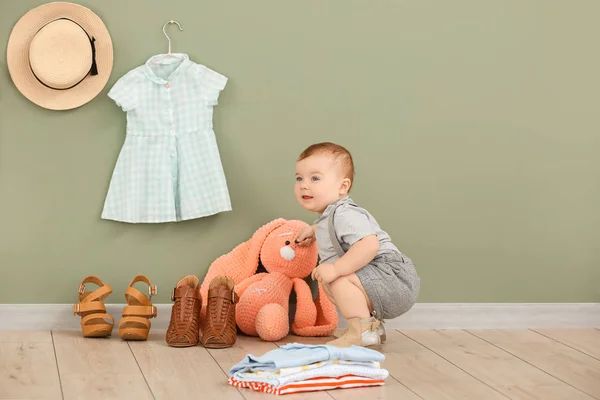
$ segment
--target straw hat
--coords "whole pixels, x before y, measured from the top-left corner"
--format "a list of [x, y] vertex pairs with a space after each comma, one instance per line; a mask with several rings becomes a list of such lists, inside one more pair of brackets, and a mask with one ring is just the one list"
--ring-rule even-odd
[[20, 92], [35, 104], [48, 109], [57, 110], [65, 110], [78, 107], [92, 100], [105, 86], [111, 73], [113, 64], [113, 52], [112, 41], [107, 29], [101, 19], [89, 9], [74, 3], [64, 2], [53, 2], [34, 8], [21, 17], [12, 30], [7, 47], [7, 63], [12, 80]]

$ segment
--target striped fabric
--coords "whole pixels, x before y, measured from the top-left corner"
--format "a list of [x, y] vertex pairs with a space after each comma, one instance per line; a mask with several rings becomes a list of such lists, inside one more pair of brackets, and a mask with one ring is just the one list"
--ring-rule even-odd
[[352, 387], [382, 385], [389, 374], [387, 370], [380, 367], [378, 362], [356, 362], [349, 360], [332, 360], [330, 361], [313, 363], [296, 367], [289, 367], [278, 370], [262, 370], [258, 369], [235, 374], [230, 376], [228, 383], [233, 386], [247, 388], [267, 393], [278, 394], [283, 394], [307, 391], [327, 390]]
[[345, 375], [338, 377], [319, 377], [291, 383], [278, 387], [260, 382], [242, 382], [238, 381], [233, 377], [229, 378], [228, 383], [233, 386], [243, 388], [249, 388], [261, 392], [277, 395], [282, 395], [303, 392], [363, 387], [380, 386], [385, 383], [383, 379], [375, 379], [352, 375]]
[[145, 64], [130, 71], [120, 78], [107, 94], [127, 115], [126, 137], [113, 171], [101, 218], [132, 223], [157, 223], [186, 220], [231, 210], [230, 198], [213, 127], [213, 107], [217, 105], [219, 95], [227, 83], [226, 77], [202, 65], [190, 61], [188, 55], [178, 53], [171, 57], [152, 56]]

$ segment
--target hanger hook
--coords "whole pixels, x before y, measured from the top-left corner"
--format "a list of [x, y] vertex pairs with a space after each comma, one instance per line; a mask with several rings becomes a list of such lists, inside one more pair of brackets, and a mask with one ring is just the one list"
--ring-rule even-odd
[[170, 20], [163, 25], [163, 32], [166, 37], [167, 37], [168, 41], [168, 54], [171, 54], [171, 43], [170, 39], [165, 30], [167, 24], [172, 24], [174, 23], [178, 25], [180, 31], [183, 31], [183, 29], [180, 24], [176, 21], [172, 20]]

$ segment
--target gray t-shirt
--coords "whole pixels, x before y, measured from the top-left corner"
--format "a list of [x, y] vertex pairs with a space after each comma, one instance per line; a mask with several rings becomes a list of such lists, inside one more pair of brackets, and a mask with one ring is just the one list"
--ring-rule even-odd
[[362, 208], [352, 201], [348, 196], [346, 196], [327, 207], [322, 215], [314, 222], [317, 227], [316, 232], [316, 238], [319, 255], [320, 263], [331, 263], [338, 259], [338, 257], [334, 248], [329, 233], [328, 219], [333, 208], [337, 206], [334, 217], [334, 229], [338, 240], [345, 252], [356, 242], [364, 237], [375, 233], [379, 239], [380, 247], [378, 254], [393, 252], [400, 252], [397, 247], [393, 244], [389, 235], [381, 229], [374, 217], [366, 210]]

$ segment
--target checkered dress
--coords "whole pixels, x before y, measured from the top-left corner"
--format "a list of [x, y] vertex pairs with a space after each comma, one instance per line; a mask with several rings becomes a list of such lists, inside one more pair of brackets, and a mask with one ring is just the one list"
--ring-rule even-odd
[[154, 56], [143, 65], [132, 70], [118, 80], [107, 95], [127, 113], [127, 134], [114, 169], [101, 218], [132, 223], [157, 223], [187, 220], [231, 210], [231, 203], [212, 124], [213, 108], [217, 103], [218, 97], [228, 81], [226, 77], [204, 66], [190, 61], [187, 54], [172, 54], [180, 58]]

